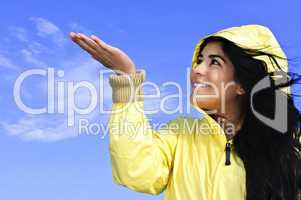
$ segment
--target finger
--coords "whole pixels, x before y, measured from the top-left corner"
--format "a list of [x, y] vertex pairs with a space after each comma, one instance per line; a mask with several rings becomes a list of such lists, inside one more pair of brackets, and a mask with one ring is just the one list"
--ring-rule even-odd
[[102, 53], [103, 54], [101, 54], [94, 49], [90, 46], [83, 40], [79, 40], [77, 43], [85, 50], [95, 59], [97, 60], [105, 66], [109, 67], [110, 65], [110, 59], [106, 58], [108, 57]]
[[91, 35], [90, 38], [101, 47], [106, 50], [111, 51], [112, 51], [113, 47], [107, 44], [96, 36], [95, 35]]
[[[92, 57], [102, 63], [104, 66], [109, 67], [110, 67], [111, 62], [110, 61], [104, 53], [99, 54], [95, 49], [91, 47], [91, 43], [90, 45], [86, 42], [89, 41], [84, 39], [86, 38], [84, 37], [88, 37], [82, 34], [72, 32], [71, 31], [69, 35], [71, 39], [83, 49], [89, 53]], [[91, 40], [90, 38], [89, 40]]]
[[89, 37], [82, 34], [79, 34], [79, 36], [85, 43], [95, 50], [96, 54], [96, 57], [93, 58], [95, 58], [103, 60], [104, 59], [109, 59], [110, 55], [111, 57], [111, 52], [103, 48], [99, 45], [93, 40]]
[[94, 49], [97, 55], [96, 56], [101, 59], [103, 57], [110, 56], [110, 52], [107, 50], [103, 48], [99, 45], [93, 40], [89, 37], [83, 34], [78, 34], [79, 37], [89, 46]]
[[76, 37], [76, 33], [72, 32], [70, 32], [69, 35], [70, 38], [75, 38]]
[[106, 47], [107, 44], [103, 41], [98, 38], [97, 36], [93, 35], [92, 35], [89, 37], [99, 45], [105, 47]]
[[80, 33], [69, 32], [71, 33], [69, 34], [72, 40], [84, 49], [88, 51], [89, 53], [91, 52], [95, 53], [95, 50], [93, 50], [93, 44], [87, 42], [84, 35]]
[[74, 41], [78, 39], [78, 38], [77, 34], [74, 32], [70, 32], [69, 34], [69, 38], [73, 41], [76, 42]]
[[92, 57], [100, 62], [105, 66], [111, 68], [112, 64], [107, 51], [102, 48], [94, 41], [92, 39], [85, 35], [81, 33], [71, 33], [69, 34], [75, 43], [76, 43], [82, 48], [88, 52]]
[[88, 45], [92, 48], [94, 48], [96, 50], [98, 48], [98, 44], [92, 40], [92, 39], [87, 36], [83, 34], [80, 33], [78, 34], [79, 38], [80, 38]]
[[81, 39], [79, 38], [80, 39], [76, 39], [75, 42], [76, 43], [83, 49], [93, 56], [95, 56], [97, 54], [95, 50], [85, 42]]

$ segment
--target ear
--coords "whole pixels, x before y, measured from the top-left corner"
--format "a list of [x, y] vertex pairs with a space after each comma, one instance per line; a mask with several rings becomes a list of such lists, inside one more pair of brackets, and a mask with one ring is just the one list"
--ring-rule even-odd
[[243, 88], [240, 84], [237, 84], [236, 90], [236, 94], [241, 95], [245, 94], [245, 90]]

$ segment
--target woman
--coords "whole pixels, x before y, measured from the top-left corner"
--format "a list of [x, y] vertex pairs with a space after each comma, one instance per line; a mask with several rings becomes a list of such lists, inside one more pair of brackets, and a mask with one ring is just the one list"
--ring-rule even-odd
[[[122, 51], [105, 43], [95, 36], [88, 37], [82, 34], [70, 33], [71, 39], [107, 67], [120, 72], [110, 77], [110, 84], [113, 90], [113, 98], [112, 113], [109, 121], [110, 131], [110, 149], [114, 181], [136, 191], [154, 194], [158, 194], [165, 190], [165, 199], [172, 200], [200, 199], [205, 200], [239, 200], [243, 199], [258, 200], [276, 199], [283, 200], [293, 200], [300, 199], [299, 193], [301, 188], [300, 127], [300, 114], [293, 103], [288, 86], [294, 83], [295, 79], [287, 74], [287, 60], [284, 53], [273, 34], [268, 28], [261, 25], [246, 25], [225, 29], [202, 38], [195, 48], [190, 76], [192, 88], [191, 103], [203, 116], [199, 119], [180, 117], [170, 121], [166, 129], [153, 130], [148, 127], [148, 121], [143, 112], [143, 90], [141, 86], [145, 79], [145, 70], [137, 70], [132, 60]], [[284, 125], [279, 127], [265, 120], [277, 115], [277, 97], [288, 102], [280, 114], [287, 114]], [[272, 72], [280, 69], [289, 79], [283, 77], [278, 81], [279, 76]], [[134, 129], [121, 129], [127, 123], [134, 125]], [[267, 80], [269, 87], [263, 86], [261, 80]], [[260, 86], [261, 90], [254, 93], [254, 88]], [[135, 88], [137, 93], [132, 93], [131, 87]], [[230, 130], [225, 128], [232, 125]], [[211, 96], [204, 99], [204, 95]], [[123, 108], [122, 113], [117, 111]]]

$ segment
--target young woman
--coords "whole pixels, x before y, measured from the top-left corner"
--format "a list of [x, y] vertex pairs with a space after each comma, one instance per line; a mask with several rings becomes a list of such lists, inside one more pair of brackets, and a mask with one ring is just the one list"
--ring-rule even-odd
[[[188, 117], [179, 117], [170, 121], [166, 129], [154, 130], [148, 127], [148, 121], [143, 112], [144, 103], [142, 86], [146, 73], [143, 69], [137, 70], [132, 60], [122, 51], [105, 43], [94, 35], [90, 37], [79, 33], [70, 33], [70, 38], [105, 66], [119, 73], [110, 76], [110, 84], [113, 90], [113, 105], [109, 123], [110, 129], [110, 149], [114, 181], [136, 191], [154, 194], [158, 194], [165, 190], [165, 199], [172, 200], [240, 200], [244, 199], [253, 200], [295, 200], [300, 199], [301, 181], [301, 161], [300, 126], [301, 116], [294, 104], [288, 87], [296, 81], [296, 77], [287, 72], [288, 64], [286, 57], [275, 37], [269, 29], [261, 25], [245, 25], [225, 29], [202, 38], [195, 48], [191, 71], [191, 104], [204, 116], [199, 119]], [[287, 116], [284, 120], [280, 120], [276, 124], [267, 119], [278, 117]], [[134, 126], [124, 130], [125, 124]], [[233, 125], [231, 130], [226, 129], [227, 125]], [[281, 71], [280, 77], [273, 71]], [[255, 92], [253, 88], [261, 88]], [[211, 98], [204, 98], [205, 94]]]

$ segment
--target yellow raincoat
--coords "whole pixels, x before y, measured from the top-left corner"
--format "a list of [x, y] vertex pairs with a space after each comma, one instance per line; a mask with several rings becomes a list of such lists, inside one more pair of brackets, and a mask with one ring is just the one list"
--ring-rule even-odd
[[[244, 165], [241, 159], [236, 155], [235, 151], [226, 151], [227, 140], [222, 129], [217, 122], [199, 108], [193, 107], [202, 114], [203, 118], [179, 117], [168, 122], [165, 127], [158, 130], [152, 129], [143, 111], [144, 107], [143, 90], [141, 86], [145, 79], [147, 73], [143, 70], [138, 70], [135, 74], [130, 75], [130, 79], [123, 75], [111, 75], [109, 80], [113, 91], [113, 98], [112, 113], [109, 120], [110, 140], [110, 151], [112, 166], [113, 178], [115, 182], [136, 191], [152, 194], [158, 194], [165, 190], [164, 199], [169, 200], [239, 200], [246, 199], [246, 182]], [[268, 28], [261, 25], [245, 25], [243, 26], [233, 27], [211, 34], [224, 37], [244, 47], [253, 48], [266, 47], [266, 51], [285, 58], [286, 56], [272, 33]], [[196, 55], [204, 37], [196, 46], [193, 56], [192, 66], [196, 65]], [[272, 71], [272, 63], [264, 57], [260, 57], [268, 63], [269, 70]], [[131, 95], [131, 82], [136, 90], [137, 88], [137, 93]], [[287, 66], [286, 60], [277, 60], [283, 66]], [[230, 165], [224, 164], [230, 153]], [[229, 142], [230, 148], [233, 143]]]

